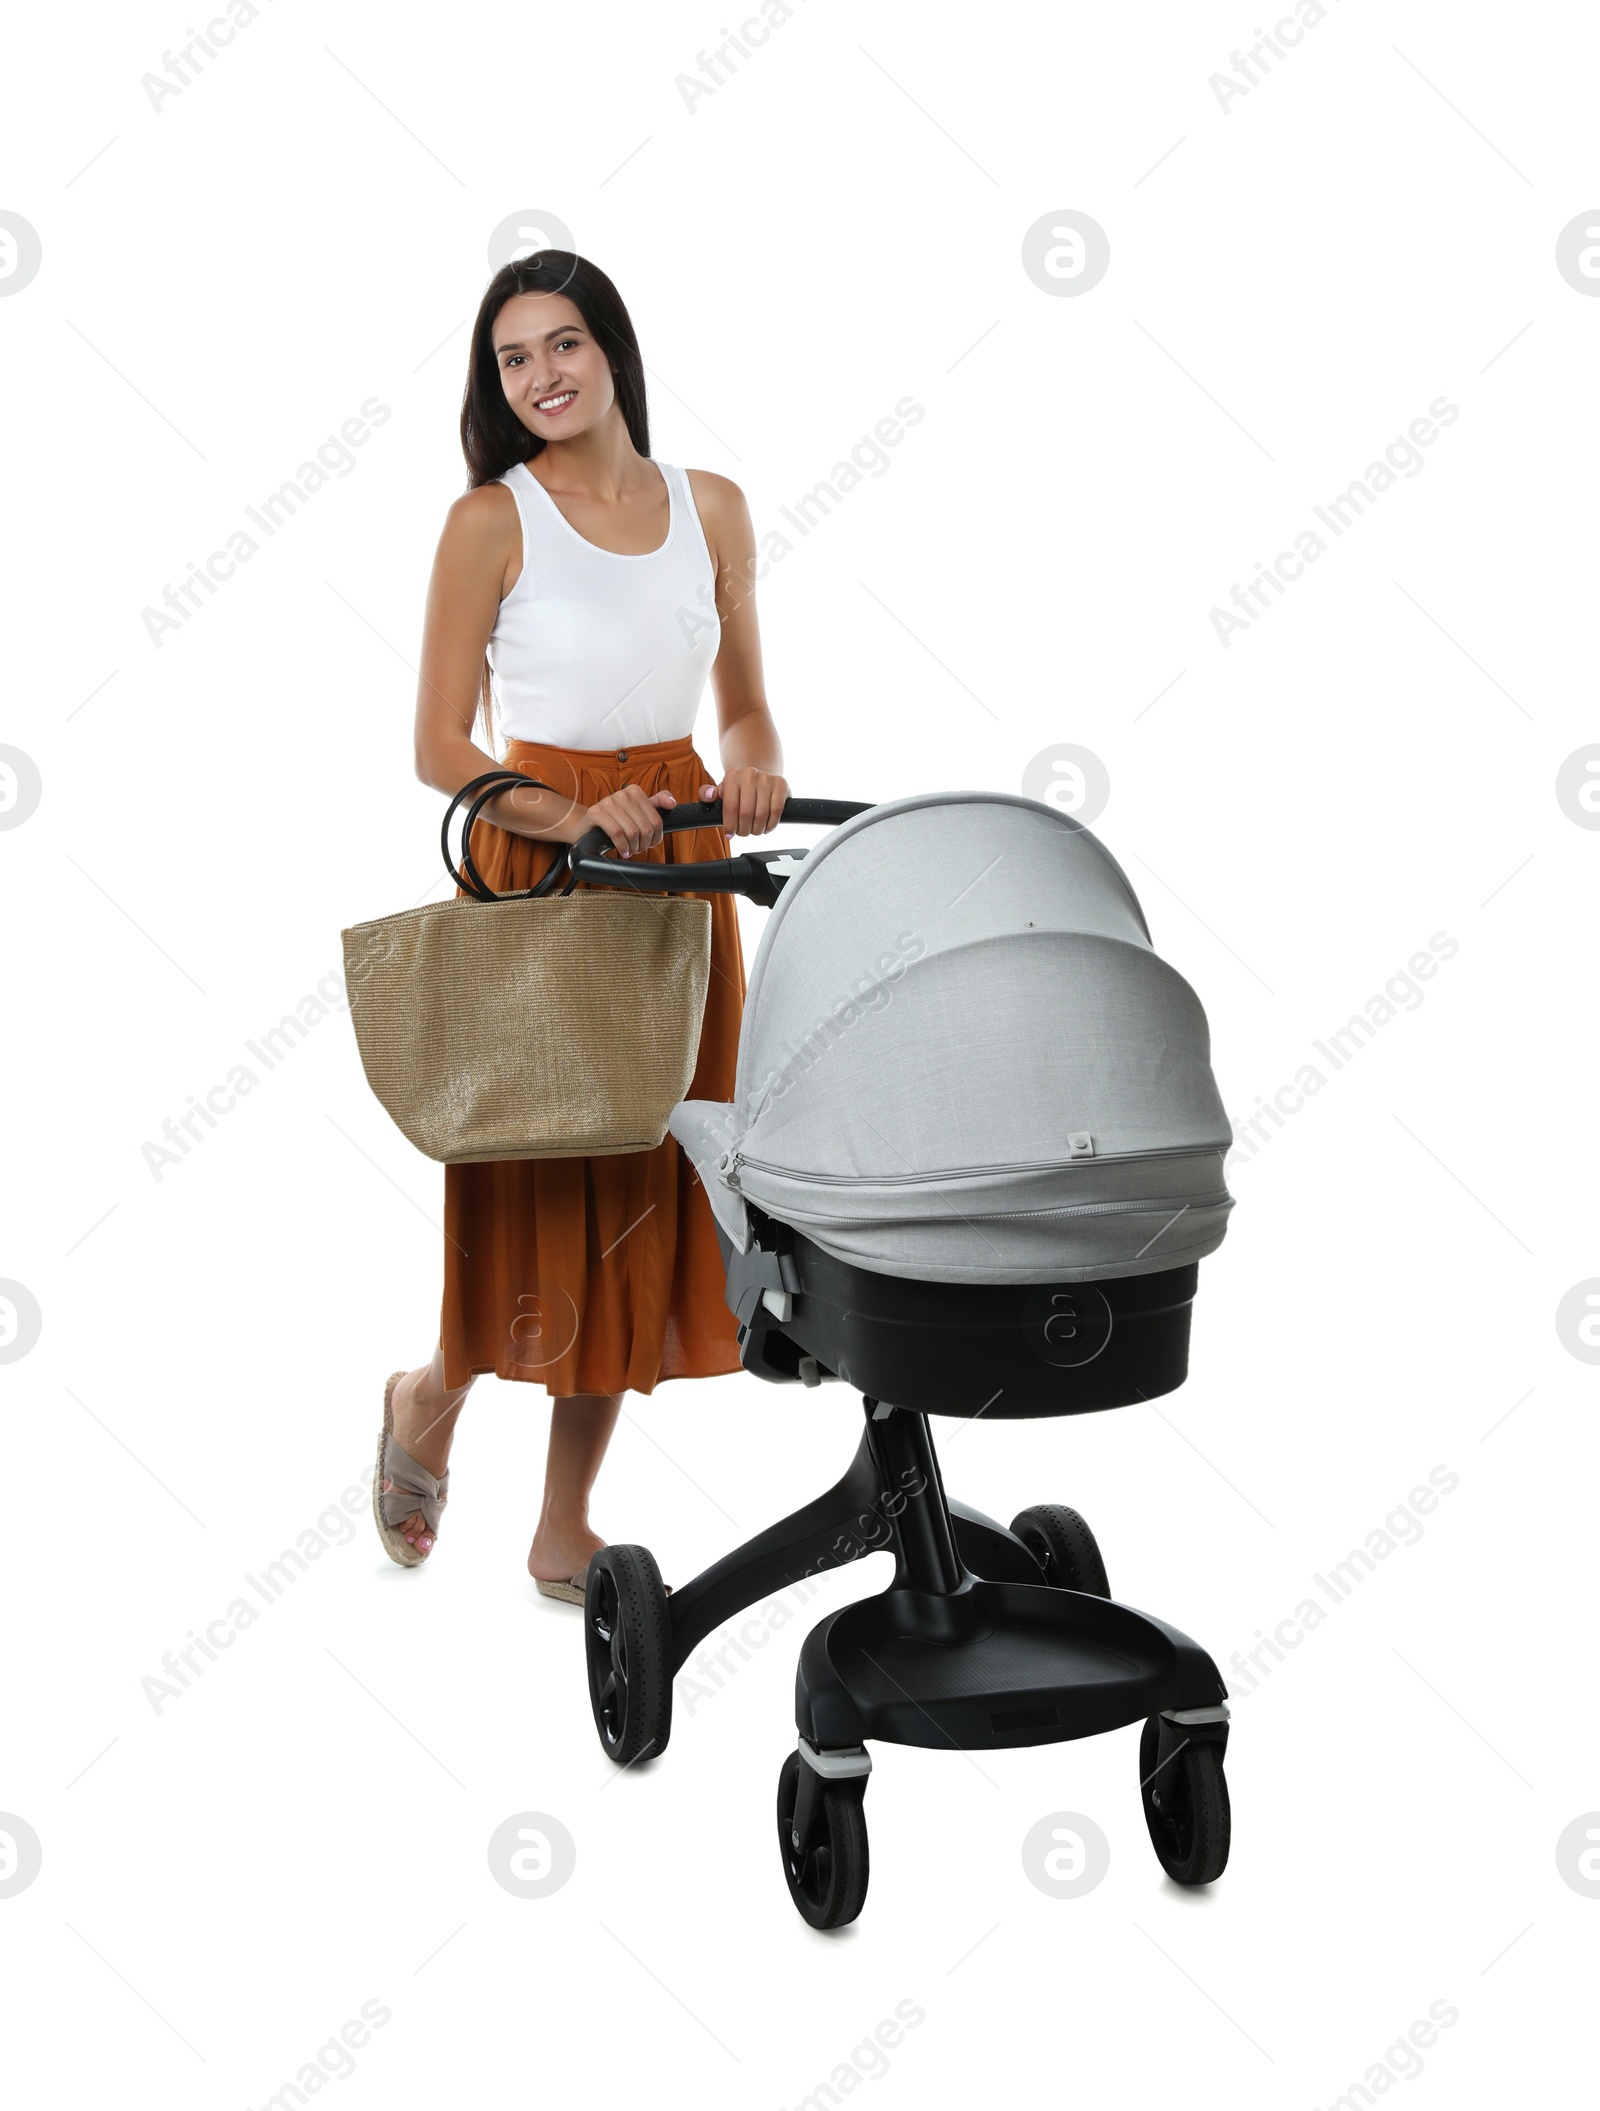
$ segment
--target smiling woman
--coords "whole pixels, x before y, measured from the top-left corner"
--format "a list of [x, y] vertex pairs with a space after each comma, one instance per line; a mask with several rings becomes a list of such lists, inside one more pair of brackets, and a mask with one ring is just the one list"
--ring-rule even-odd
[[[726, 478], [651, 457], [642, 354], [617, 288], [592, 264], [568, 251], [546, 251], [505, 266], [489, 284], [474, 325], [460, 433], [472, 488], [450, 508], [430, 584], [414, 733], [417, 774], [450, 795], [493, 766], [498, 732], [507, 739], [503, 764], [532, 779], [487, 804], [470, 843], [477, 870], [496, 892], [530, 889], [588, 828], [602, 827], [621, 855], [677, 864], [728, 857], [730, 835], [770, 831], [788, 797], [779, 739], [766, 701], [750, 575], [756, 540], [742, 491]], [[389, 1379], [374, 1509], [384, 1548], [404, 1567], [430, 1556], [446, 1500], [453, 1426], [476, 1374], [541, 1383], [553, 1398], [545, 1494], [527, 1564], [542, 1593], [581, 1603], [587, 1562], [606, 1542], [588, 1525], [589, 1494], [628, 1388], [649, 1395], [662, 1380], [737, 1372], [742, 1366], [710, 1205], [677, 1139], [649, 1151], [445, 1166], [445, 1281], [437, 1346], [429, 1363]], [[712, 968], [690, 1096], [731, 1098], [746, 980], [734, 896], [710, 901]], [[716, 691], [722, 783], [696, 752], [693, 733], [707, 679]], [[665, 832], [664, 808], [720, 797], [722, 826]], [[677, 614], [698, 601], [716, 619], [686, 640]], [[639, 1006], [671, 1005], [679, 992], [640, 987]], [[488, 750], [470, 737], [480, 715]]]

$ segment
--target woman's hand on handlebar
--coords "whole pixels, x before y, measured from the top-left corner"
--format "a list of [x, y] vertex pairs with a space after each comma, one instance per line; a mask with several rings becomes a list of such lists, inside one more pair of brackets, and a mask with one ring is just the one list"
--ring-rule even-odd
[[637, 784], [627, 784], [596, 802], [588, 810], [580, 834], [595, 826], [602, 827], [624, 859], [649, 849], [663, 840], [665, 832], [660, 816], [663, 809], [674, 807], [678, 801], [668, 789], [647, 794]]
[[723, 808], [722, 828], [729, 835], [749, 835], [768, 832], [778, 825], [789, 791], [787, 781], [779, 774], [767, 772], [753, 766], [736, 766], [727, 770], [721, 787], [710, 784], [701, 786], [702, 801], [721, 797]]

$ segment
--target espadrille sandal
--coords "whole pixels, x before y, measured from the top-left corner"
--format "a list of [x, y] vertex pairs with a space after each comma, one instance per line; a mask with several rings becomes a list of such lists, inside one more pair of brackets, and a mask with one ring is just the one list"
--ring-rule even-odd
[[[397, 1528], [405, 1518], [419, 1511], [436, 1542], [442, 1512], [448, 1500], [449, 1471], [437, 1479], [403, 1448], [394, 1437], [392, 1399], [395, 1386], [405, 1373], [399, 1370], [391, 1375], [385, 1388], [383, 1421], [373, 1485], [374, 1518], [385, 1550], [396, 1563], [407, 1566], [420, 1565], [430, 1557], [410, 1544]], [[394, 1485], [386, 1492], [383, 1486], [385, 1479]]]
[[[535, 1579], [537, 1590], [542, 1594], [567, 1602], [584, 1605], [586, 1597], [587, 1568], [566, 1582]], [[670, 1595], [673, 1587], [669, 1585], [663, 1585], [665, 1594]]]

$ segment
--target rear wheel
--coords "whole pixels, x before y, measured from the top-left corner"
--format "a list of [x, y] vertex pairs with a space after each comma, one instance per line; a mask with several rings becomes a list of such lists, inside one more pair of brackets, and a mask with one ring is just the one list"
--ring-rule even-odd
[[1051, 1586], [1110, 1599], [1111, 1594], [1105, 1564], [1089, 1526], [1078, 1512], [1063, 1505], [1039, 1504], [1023, 1510], [1012, 1522], [1010, 1530], [1026, 1544], [1044, 1572], [1044, 1581]]
[[1227, 1865], [1231, 1835], [1231, 1806], [1223, 1768], [1222, 1747], [1216, 1742], [1184, 1742], [1156, 1775], [1159, 1744], [1159, 1718], [1151, 1717], [1144, 1726], [1140, 1747], [1141, 1798], [1153, 1847], [1167, 1874], [1180, 1884], [1195, 1886], [1214, 1881]]
[[591, 1705], [603, 1751], [620, 1766], [658, 1755], [667, 1746], [671, 1724], [672, 1635], [668, 1600], [653, 1556], [642, 1546], [609, 1545], [590, 1558], [584, 1610], [586, 1654]]
[[802, 1761], [797, 1752], [790, 1752], [781, 1769], [777, 1797], [777, 1830], [785, 1875], [795, 1907], [813, 1928], [827, 1929], [846, 1924], [860, 1915], [866, 1894], [869, 1870], [868, 1842], [863, 1804], [866, 1776], [847, 1781], [819, 1782], [816, 1813], [809, 1841], [802, 1850], [794, 1846], [793, 1827]]

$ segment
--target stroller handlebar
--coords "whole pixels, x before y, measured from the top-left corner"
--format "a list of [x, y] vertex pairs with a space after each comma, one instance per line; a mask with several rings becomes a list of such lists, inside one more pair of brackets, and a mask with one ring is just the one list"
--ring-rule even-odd
[[[596, 825], [568, 848], [568, 881], [559, 892], [570, 893], [578, 881], [664, 895], [740, 893], [762, 906], [772, 907], [791, 874], [772, 872], [773, 862], [805, 853], [779, 849], [751, 851], [723, 860], [694, 863], [623, 863], [604, 828]], [[834, 826], [868, 810], [872, 803], [789, 796], [784, 803], [779, 824]], [[664, 832], [721, 825], [722, 801], [718, 799], [704, 802], [687, 802], [662, 811]]]

